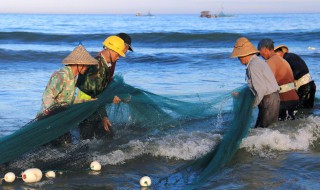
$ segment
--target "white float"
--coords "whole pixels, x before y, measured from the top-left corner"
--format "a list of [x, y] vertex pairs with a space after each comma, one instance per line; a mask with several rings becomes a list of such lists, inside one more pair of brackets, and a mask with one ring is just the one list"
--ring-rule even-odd
[[21, 174], [21, 175], [24, 182], [29, 183], [39, 182], [41, 180], [42, 176], [43, 175], [41, 170], [37, 168], [31, 168], [26, 170]]
[[97, 161], [93, 161], [92, 163], [91, 161], [90, 168], [91, 170], [96, 171], [100, 171], [101, 169], [101, 164]]
[[45, 176], [48, 178], [55, 178], [56, 176], [55, 172], [53, 171], [50, 171], [46, 172]]
[[9, 172], [5, 174], [4, 179], [6, 182], [11, 183], [14, 181], [15, 181], [16, 176], [15, 175], [13, 172]]
[[140, 185], [143, 187], [147, 187], [151, 186], [151, 181], [150, 177], [146, 176], [143, 176], [140, 180]]

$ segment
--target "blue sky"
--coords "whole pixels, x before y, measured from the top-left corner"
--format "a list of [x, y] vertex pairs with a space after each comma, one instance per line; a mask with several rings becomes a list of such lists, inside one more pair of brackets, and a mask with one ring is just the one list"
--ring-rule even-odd
[[0, 0], [0, 13], [57, 13], [76, 14], [80, 13], [87, 14], [133, 14], [140, 12], [144, 14], [149, 11], [154, 14], [198, 14], [203, 10], [208, 10], [214, 12], [218, 12], [223, 8], [225, 13], [235, 14], [256, 13], [320, 13], [320, 0], [112, 0], [38, 0]]

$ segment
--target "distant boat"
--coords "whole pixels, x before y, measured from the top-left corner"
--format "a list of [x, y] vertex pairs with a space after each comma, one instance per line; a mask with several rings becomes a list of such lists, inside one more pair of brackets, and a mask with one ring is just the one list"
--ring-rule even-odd
[[208, 18], [212, 18], [227, 17], [231, 17], [234, 15], [228, 15], [224, 14], [223, 10], [222, 12], [221, 10], [219, 14], [211, 14], [210, 11], [201, 11], [200, 17]]
[[223, 14], [225, 13], [221, 10], [219, 14], [218, 13], [218, 17], [233, 17], [233, 15], [231, 15]]
[[156, 16], [152, 14], [151, 15], [150, 11], [146, 14], [142, 14], [139, 12], [134, 15], [136, 16]]
[[201, 13], [200, 17], [211, 18], [215, 18], [218, 16], [214, 14], [213, 16], [210, 12], [211, 11], [201, 11]]

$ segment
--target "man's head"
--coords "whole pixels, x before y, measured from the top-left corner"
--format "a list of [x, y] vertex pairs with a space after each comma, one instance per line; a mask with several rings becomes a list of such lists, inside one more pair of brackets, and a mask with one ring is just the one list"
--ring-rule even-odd
[[234, 48], [231, 55], [232, 58], [238, 57], [238, 58], [242, 64], [247, 65], [249, 61], [251, 56], [254, 54], [258, 53], [258, 51], [248, 39], [244, 37], [240, 37], [242, 38], [238, 38], [234, 46]]
[[274, 43], [271, 39], [267, 38], [260, 40], [260, 42], [258, 44], [258, 49], [262, 57], [266, 60], [270, 58], [274, 53]]
[[110, 37], [106, 38], [102, 44], [103, 44], [104, 51], [107, 52], [108, 56], [111, 60], [106, 60], [112, 62], [116, 62], [119, 58], [119, 56], [125, 57], [125, 55], [124, 51], [126, 47], [125, 43], [124, 42], [120, 37], [116, 36], [108, 36]]
[[124, 53], [128, 52], [126, 51], [129, 50], [133, 52], [133, 50], [131, 44], [131, 38], [128, 34], [124, 33], [118, 33], [116, 36], [120, 37], [124, 42], [126, 46], [125, 50], [124, 48]]
[[68, 65], [72, 67], [77, 67], [77, 71], [81, 74], [85, 74], [84, 73], [90, 65], [97, 65], [98, 63], [98, 61], [89, 54], [89, 53], [82, 44], [79, 44], [67, 57], [63, 59], [62, 63], [65, 65]]
[[289, 51], [289, 50], [287, 46], [285, 45], [279, 45], [275, 47], [274, 50], [276, 54], [282, 57], [285, 56], [283, 55]]

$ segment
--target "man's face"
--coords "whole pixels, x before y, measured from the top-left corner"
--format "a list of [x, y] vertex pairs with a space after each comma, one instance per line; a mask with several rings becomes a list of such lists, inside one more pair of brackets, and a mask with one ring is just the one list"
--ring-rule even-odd
[[83, 75], [84, 74], [88, 67], [87, 65], [79, 65], [77, 66], [78, 68], [79, 74]]
[[115, 62], [119, 59], [120, 55], [116, 52], [112, 50], [110, 50], [110, 54], [113, 62], [114, 61]]
[[246, 65], [245, 58], [246, 57], [238, 57], [238, 58], [241, 63], [241, 64]]
[[127, 50], [128, 52], [129, 46], [128, 44], [125, 44], [125, 47], [123, 51], [126, 55]]
[[262, 57], [266, 60], [269, 58], [268, 55], [268, 49], [264, 47], [260, 49], [260, 53]]

